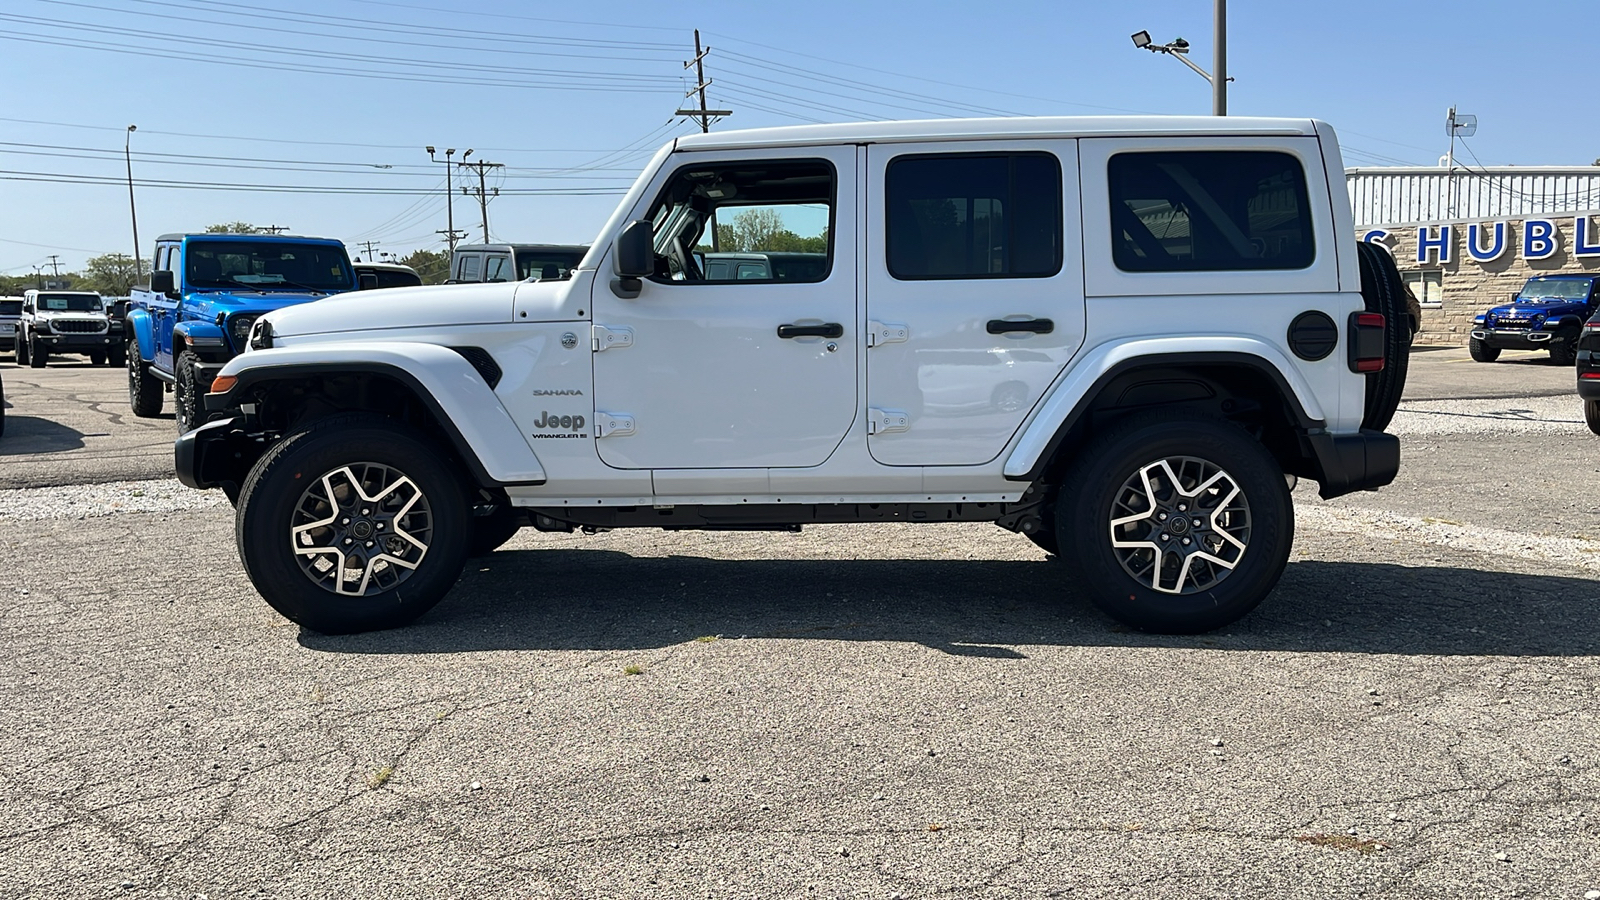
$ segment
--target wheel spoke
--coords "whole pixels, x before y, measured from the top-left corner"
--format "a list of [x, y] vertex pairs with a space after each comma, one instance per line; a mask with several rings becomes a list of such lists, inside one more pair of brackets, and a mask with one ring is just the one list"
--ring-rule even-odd
[[315, 481], [301, 496], [294, 510], [289, 538], [303, 574], [319, 586], [341, 596], [363, 596], [395, 587], [412, 575], [426, 555], [433, 532], [433, 515], [425, 495], [413, 480], [393, 467], [371, 462], [358, 462], [331, 470]]
[[1139, 583], [1161, 593], [1190, 594], [1211, 589], [1236, 568], [1247, 549], [1251, 531], [1251, 517], [1247, 499], [1237, 480], [1220, 465], [1195, 457], [1172, 457], [1152, 461], [1130, 474], [1116, 494], [1108, 521], [1112, 548], [1124, 570]]

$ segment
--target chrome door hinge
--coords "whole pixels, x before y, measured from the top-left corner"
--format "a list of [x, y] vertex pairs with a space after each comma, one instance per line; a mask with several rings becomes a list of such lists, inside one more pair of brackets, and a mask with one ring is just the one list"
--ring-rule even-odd
[[908, 325], [870, 321], [867, 324], [867, 346], [872, 347], [892, 343], [908, 341], [909, 331]]
[[625, 326], [607, 326], [595, 324], [592, 328], [591, 348], [595, 352], [602, 352], [609, 349], [629, 347], [633, 345], [634, 337], [633, 329]]
[[869, 435], [885, 434], [909, 431], [909, 414], [902, 410], [870, 408], [869, 413], [867, 427]]
[[630, 436], [635, 433], [635, 423], [632, 415], [597, 412], [595, 418], [595, 438]]

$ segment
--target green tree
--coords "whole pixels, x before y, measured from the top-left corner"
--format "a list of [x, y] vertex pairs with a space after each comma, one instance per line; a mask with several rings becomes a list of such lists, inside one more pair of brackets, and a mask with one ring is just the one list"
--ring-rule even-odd
[[220, 234], [262, 234], [269, 233], [266, 229], [241, 221], [226, 223], [219, 223], [206, 226], [205, 233]]
[[448, 276], [450, 259], [446, 252], [419, 249], [398, 260], [401, 264], [409, 266], [417, 272], [424, 284], [442, 284]]
[[[133, 258], [123, 253], [110, 253], [91, 258], [87, 261], [81, 282], [74, 286], [79, 289], [96, 291], [106, 296], [127, 296], [136, 282], [136, 272]], [[141, 260], [140, 272], [150, 271], [149, 260]]]

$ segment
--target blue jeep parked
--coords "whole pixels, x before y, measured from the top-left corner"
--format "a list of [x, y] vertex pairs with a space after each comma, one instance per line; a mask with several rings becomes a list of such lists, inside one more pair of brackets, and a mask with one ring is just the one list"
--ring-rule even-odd
[[1595, 312], [1600, 299], [1600, 276], [1582, 275], [1548, 275], [1532, 277], [1509, 304], [1495, 307], [1475, 318], [1469, 341], [1469, 349], [1473, 359], [1482, 362], [1493, 362], [1504, 349], [1548, 349], [1555, 365], [1569, 366], [1574, 364], [1583, 323]]
[[246, 348], [253, 322], [262, 313], [358, 288], [358, 282], [343, 244], [330, 239], [281, 235], [205, 234], [167, 234], [158, 238], [149, 288], [134, 288], [127, 312], [127, 358], [130, 404], [135, 415], [152, 418], [160, 414], [165, 390], [174, 393], [175, 416], [180, 435], [202, 424], [203, 396], [220, 367]]

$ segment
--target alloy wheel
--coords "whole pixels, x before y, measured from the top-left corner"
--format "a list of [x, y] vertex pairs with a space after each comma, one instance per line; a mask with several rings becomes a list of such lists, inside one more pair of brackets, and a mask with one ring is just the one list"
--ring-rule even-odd
[[371, 462], [356, 462], [327, 472], [305, 489], [293, 510], [289, 537], [302, 574], [320, 587], [338, 595], [365, 596], [389, 590], [409, 579], [428, 552], [433, 536], [434, 518], [428, 499], [412, 479], [394, 467]]
[[1125, 480], [1113, 499], [1109, 528], [1114, 555], [1128, 576], [1158, 592], [1189, 595], [1211, 589], [1230, 575], [1245, 554], [1251, 535], [1251, 515], [1248, 501], [1237, 479], [1215, 463], [1194, 457], [1175, 456], [1141, 466]]

